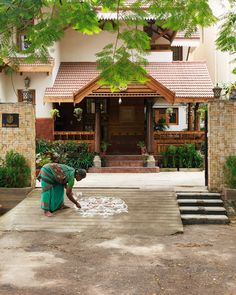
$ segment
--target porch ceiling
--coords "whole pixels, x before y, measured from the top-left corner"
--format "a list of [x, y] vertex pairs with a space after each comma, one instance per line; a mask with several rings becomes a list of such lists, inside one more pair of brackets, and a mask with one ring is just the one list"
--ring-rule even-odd
[[29, 72], [36, 73], [43, 73], [41, 72], [48, 73], [48, 74], [52, 72], [54, 65], [54, 59], [50, 57], [47, 63], [46, 62], [44, 63], [40, 61], [36, 61], [33, 63], [28, 63], [24, 60], [26, 59], [22, 57], [23, 58], [19, 58], [5, 59], [4, 62], [5, 65], [2, 67], [6, 66], [13, 67], [17, 72], [24, 73], [22, 72], [31, 73]]
[[61, 63], [56, 79], [52, 87], [46, 89], [44, 98], [44, 102], [71, 102], [78, 103], [86, 97], [99, 97], [104, 96], [108, 97], [117, 96], [149, 96], [153, 97], [162, 95], [169, 103], [180, 102], [201, 102], [206, 101], [213, 97], [212, 84], [205, 62], [169, 62], [149, 63], [146, 69], [148, 73], [148, 81], [145, 85], [137, 84], [130, 84], [127, 90], [117, 93], [111, 93], [109, 87], [103, 87], [98, 83], [99, 79], [99, 73], [96, 69], [96, 63], [82, 62], [68, 62], [66, 63]]

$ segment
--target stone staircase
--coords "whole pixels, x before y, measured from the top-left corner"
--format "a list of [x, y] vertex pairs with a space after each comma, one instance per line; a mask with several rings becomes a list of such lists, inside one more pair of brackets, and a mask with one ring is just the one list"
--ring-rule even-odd
[[89, 168], [89, 172], [94, 173], [154, 173], [159, 172], [159, 167], [146, 167], [145, 168], [143, 159], [141, 155], [105, 155], [102, 160], [104, 165], [105, 166], [100, 168], [94, 167]]
[[229, 222], [227, 215], [226, 209], [224, 208], [224, 204], [221, 198], [221, 195], [217, 193], [201, 192], [177, 192], [177, 199], [182, 220], [183, 224], [228, 224]]

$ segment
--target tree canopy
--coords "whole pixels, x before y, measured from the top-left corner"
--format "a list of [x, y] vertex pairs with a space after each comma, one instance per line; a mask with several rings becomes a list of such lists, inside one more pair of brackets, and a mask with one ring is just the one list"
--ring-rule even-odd
[[[125, 87], [130, 81], [134, 81], [145, 82], [145, 72], [144, 66], [146, 62], [144, 57], [145, 53], [150, 47], [150, 35], [142, 29], [150, 23], [150, 16], [156, 26], [166, 29], [171, 29], [174, 31], [185, 31], [187, 35], [197, 30], [197, 26], [210, 26], [215, 20], [207, 0], [163, 0], [159, 1], [153, 0], [85, 0], [83, 1], [73, 0], [3, 0], [0, 3], [0, 62], [2, 66], [12, 65], [17, 65], [19, 53], [24, 53], [27, 62], [31, 63], [37, 60], [47, 61], [49, 55], [48, 50], [54, 43], [62, 38], [66, 29], [70, 27], [79, 32], [85, 34], [95, 34], [103, 30], [111, 31], [116, 34], [116, 41], [112, 44], [105, 44], [104, 49], [97, 54], [97, 60], [98, 68], [101, 72], [101, 78], [100, 83], [110, 85], [113, 90], [117, 90], [121, 87]], [[17, 42], [17, 34], [24, 33], [27, 37], [28, 45], [24, 52], [20, 52]], [[116, 17], [113, 21], [102, 22], [98, 17], [97, 12], [99, 11], [106, 12], [111, 11], [115, 13]]]
[[[231, 0], [230, 2], [231, 8], [228, 13], [222, 16], [222, 20], [223, 22], [220, 29], [219, 35], [216, 41], [219, 50], [226, 51], [232, 54], [236, 54], [236, 0]], [[236, 68], [234, 68], [233, 73], [236, 74]]]

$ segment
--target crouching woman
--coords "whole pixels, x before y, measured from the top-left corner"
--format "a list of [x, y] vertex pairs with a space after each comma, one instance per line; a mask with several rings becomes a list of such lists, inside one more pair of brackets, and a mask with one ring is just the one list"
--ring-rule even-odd
[[64, 203], [64, 187], [66, 190], [66, 194], [69, 200], [75, 204], [79, 208], [81, 207], [73, 195], [72, 190], [74, 183], [74, 179], [79, 181], [86, 177], [86, 171], [83, 169], [74, 170], [76, 169], [63, 164], [51, 163], [43, 166], [40, 171], [38, 178], [40, 180], [42, 188], [41, 203], [41, 207], [44, 211], [45, 216], [49, 217], [53, 216], [53, 214], [56, 210], [68, 208]]

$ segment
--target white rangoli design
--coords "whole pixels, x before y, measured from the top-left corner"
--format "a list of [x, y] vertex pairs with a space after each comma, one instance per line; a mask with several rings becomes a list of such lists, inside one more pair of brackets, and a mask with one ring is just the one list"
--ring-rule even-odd
[[84, 217], [90, 217], [98, 215], [106, 218], [115, 214], [126, 213], [128, 213], [128, 207], [127, 205], [122, 199], [113, 197], [96, 196], [86, 197], [82, 197], [82, 193], [77, 193], [77, 200], [80, 204], [82, 209], [78, 209], [75, 205], [76, 210]]

